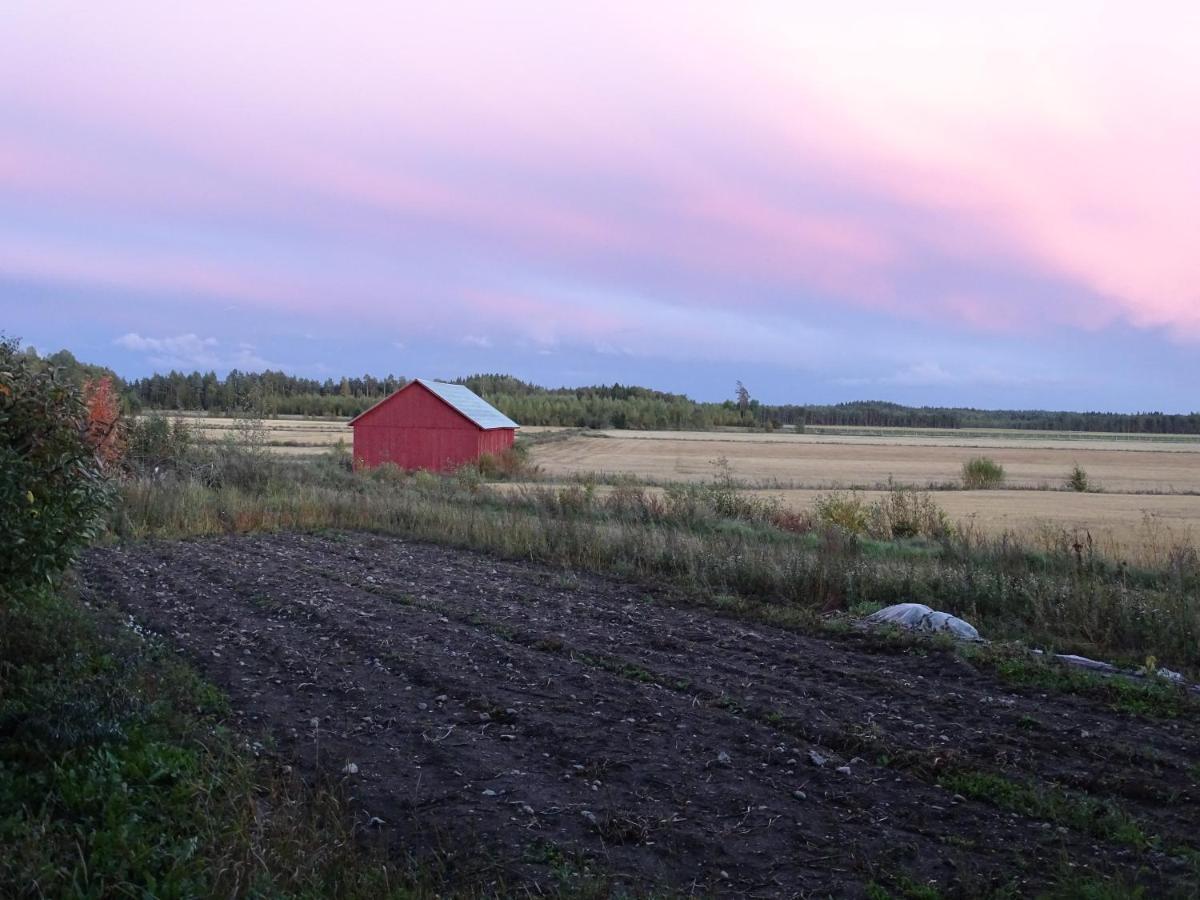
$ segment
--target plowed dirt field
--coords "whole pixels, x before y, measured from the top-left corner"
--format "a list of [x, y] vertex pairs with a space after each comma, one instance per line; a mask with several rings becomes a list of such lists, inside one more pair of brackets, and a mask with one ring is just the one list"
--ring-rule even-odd
[[[818, 638], [726, 618], [638, 585], [380, 536], [282, 534], [94, 549], [81, 567], [87, 597], [116, 605], [179, 649], [230, 696], [239, 727], [308, 775], [344, 778], [366, 838], [421, 860], [441, 860], [454, 880], [525, 895], [579, 886], [585, 872], [601, 873], [610, 891], [761, 896], [864, 896], [867, 883], [933, 885], [944, 896], [980, 896], [1001, 885], [1024, 897], [1070, 880], [1116, 877], [1144, 886], [1147, 896], [1193, 896], [1195, 871], [1184, 857], [1200, 846], [1200, 722], [1138, 718], [1080, 697], [1013, 688], [951, 654], [860, 636]], [[1097, 817], [1042, 818], [1013, 811], [1002, 795], [980, 801], [946, 788], [949, 776], [984, 773], [1073, 798]], [[1132, 831], [1102, 827], [1116, 807], [1137, 827]]]

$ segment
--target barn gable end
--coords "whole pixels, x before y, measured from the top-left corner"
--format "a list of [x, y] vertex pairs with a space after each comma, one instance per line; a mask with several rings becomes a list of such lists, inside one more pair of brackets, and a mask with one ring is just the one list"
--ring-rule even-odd
[[[465, 387], [416, 380], [367, 410], [349, 423], [354, 432], [354, 459], [357, 466], [372, 467], [390, 462], [406, 469], [449, 470], [474, 460], [484, 453], [498, 453], [512, 446], [517, 425]], [[508, 424], [484, 428], [478, 421]]]

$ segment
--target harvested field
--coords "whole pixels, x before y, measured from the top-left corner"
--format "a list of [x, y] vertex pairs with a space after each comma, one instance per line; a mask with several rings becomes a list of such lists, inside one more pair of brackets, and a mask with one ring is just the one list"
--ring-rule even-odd
[[1005, 467], [1008, 487], [1060, 487], [1076, 462], [1106, 491], [1143, 493], [1200, 492], [1200, 442], [1017, 441], [1000, 438], [959, 444], [951, 431], [943, 438], [913, 437], [852, 437], [828, 435], [791, 435], [654, 432], [636, 433], [618, 431], [589, 433], [535, 446], [532, 459], [554, 478], [586, 472], [624, 473], [664, 481], [711, 479], [714, 459], [726, 457], [738, 479], [801, 488], [823, 488], [852, 485], [874, 486], [893, 478], [897, 483], [921, 486], [959, 481], [964, 460], [984, 452]]
[[[275, 418], [254, 421], [255, 428], [261, 426], [265, 442], [273, 451], [287, 455], [310, 455], [324, 452], [342, 442], [348, 447], [352, 442], [352, 431], [348, 428], [346, 419]], [[248, 420], [223, 417], [196, 415], [168, 414], [173, 418], [177, 418], [187, 423], [202, 441], [220, 441], [230, 437], [237, 439]]]
[[[473, 879], [514, 893], [583, 888], [587, 873], [603, 873], [607, 889], [640, 892], [655, 886], [699, 894], [864, 896], [866, 884], [934, 886], [946, 896], [975, 896], [1000, 887], [1024, 896], [1069, 879], [1074, 885], [1109, 878], [1143, 886], [1149, 896], [1191, 896], [1200, 785], [1200, 722], [1194, 717], [1162, 722], [1112, 711], [1097, 700], [1012, 687], [951, 654], [868, 637], [817, 638], [719, 617], [642, 586], [375, 535], [275, 535], [93, 549], [80, 568], [87, 597], [112, 602], [185, 653], [229, 695], [244, 731], [265, 737], [308, 776], [327, 773], [346, 778], [359, 819], [398, 853], [445, 854], [452, 878]], [[1022, 796], [1056, 799], [1033, 813], [1012, 800]]]

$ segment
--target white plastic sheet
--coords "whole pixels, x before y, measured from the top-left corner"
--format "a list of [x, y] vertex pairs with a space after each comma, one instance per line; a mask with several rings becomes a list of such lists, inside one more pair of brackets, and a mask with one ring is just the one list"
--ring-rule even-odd
[[964, 620], [945, 612], [935, 610], [923, 604], [915, 603], [903, 603], [887, 607], [867, 617], [866, 622], [873, 625], [890, 624], [914, 630], [949, 633], [957, 639], [969, 641], [982, 641], [978, 631], [970, 624]]

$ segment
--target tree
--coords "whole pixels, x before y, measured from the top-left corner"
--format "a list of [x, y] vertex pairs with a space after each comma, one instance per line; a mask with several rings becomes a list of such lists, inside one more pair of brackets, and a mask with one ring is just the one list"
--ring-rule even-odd
[[110, 376], [84, 380], [82, 393], [87, 413], [85, 440], [105, 467], [112, 468], [120, 462], [124, 455], [125, 443], [120, 427], [120, 400]]
[[751, 401], [750, 393], [743, 383], [739, 380], [736, 385], [736, 401], [739, 412], [744, 416], [749, 409]]
[[55, 579], [97, 530], [109, 496], [101, 462], [88, 439], [90, 424], [88, 408], [79, 389], [65, 378], [57, 368], [39, 366], [19, 349], [18, 341], [0, 336], [0, 587], [15, 588]]

